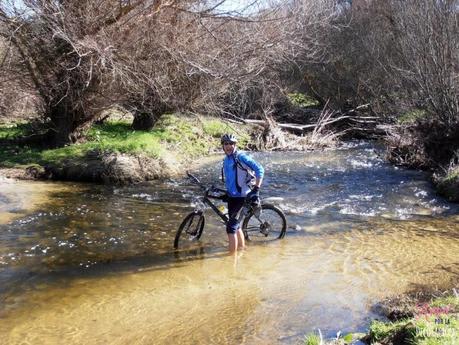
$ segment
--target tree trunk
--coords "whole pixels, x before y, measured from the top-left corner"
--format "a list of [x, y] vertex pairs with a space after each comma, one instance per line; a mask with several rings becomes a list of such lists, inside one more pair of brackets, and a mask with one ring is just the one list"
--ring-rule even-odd
[[157, 118], [154, 114], [143, 112], [139, 113], [134, 114], [134, 119], [132, 124], [132, 128], [135, 130], [144, 130], [146, 131], [151, 130], [156, 122]]
[[81, 135], [80, 130], [84, 124], [88, 122], [85, 118], [84, 114], [81, 109], [71, 109], [65, 103], [50, 110], [51, 127], [48, 134], [49, 140], [48, 146], [53, 147], [62, 147], [76, 142]]

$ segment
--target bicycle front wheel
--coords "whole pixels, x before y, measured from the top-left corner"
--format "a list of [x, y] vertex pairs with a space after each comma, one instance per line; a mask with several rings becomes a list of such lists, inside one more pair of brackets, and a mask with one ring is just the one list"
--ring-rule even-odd
[[283, 238], [285, 235], [287, 227], [287, 222], [285, 216], [281, 210], [275, 206], [270, 204], [263, 204], [261, 207], [261, 212], [258, 214], [251, 212], [243, 221], [242, 229], [246, 240], [255, 242], [270, 241]]
[[174, 248], [177, 249], [180, 247], [182, 248], [188, 246], [198, 240], [201, 236], [204, 228], [205, 222], [205, 218], [201, 211], [196, 211], [187, 215], [182, 222], [179, 227], [176, 234], [174, 242]]

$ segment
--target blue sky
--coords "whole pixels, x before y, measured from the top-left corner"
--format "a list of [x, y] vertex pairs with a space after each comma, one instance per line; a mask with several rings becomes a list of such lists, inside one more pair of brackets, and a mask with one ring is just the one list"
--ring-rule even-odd
[[226, 0], [225, 3], [220, 6], [220, 8], [231, 10], [243, 10], [246, 6], [252, 2], [253, 1], [247, 0]]

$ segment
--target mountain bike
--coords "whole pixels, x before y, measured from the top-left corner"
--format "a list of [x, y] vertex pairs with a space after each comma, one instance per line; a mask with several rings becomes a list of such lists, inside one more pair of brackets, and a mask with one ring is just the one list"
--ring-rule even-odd
[[[244, 236], [247, 241], [259, 242], [272, 241], [278, 239], [282, 239], [285, 235], [287, 227], [287, 223], [286, 218], [282, 210], [270, 203], [270, 197], [262, 200], [261, 205], [253, 205], [246, 201], [238, 216], [239, 223], [242, 224], [242, 229]], [[228, 216], [225, 212], [223, 205], [219, 207], [210, 200], [213, 199], [224, 201], [226, 198], [226, 191], [217, 187], [205, 185], [196, 177], [187, 171], [188, 177], [203, 190], [203, 195], [196, 198], [196, 205], [195, 210], [188, 214], [181, 223], [175, 235], [174, 244], [174, 249], [182, 248], [200, 239], [202, 235], [205, 225], [205, 218], [204, 211], [209, 207], [217, 214], [225, 225], [229, 220]]]

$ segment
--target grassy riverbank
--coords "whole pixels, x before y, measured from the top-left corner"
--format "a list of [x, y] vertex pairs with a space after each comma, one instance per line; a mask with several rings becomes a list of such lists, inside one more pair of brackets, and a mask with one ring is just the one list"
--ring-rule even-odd
[[394, 345], [399, 344], [422, 345], [459, 345], [459, 296], [456, 294], [449, 295], [437, 296], [427, 298], [423, 296], [419, 298], [412, 297], [408, 297], [394, 303], [388, 309], [389, 312], [387, 316], [391, 318], [391, 321], [385, 322], [376, 320], [371, 323], [368, 337], [371, 344]]
[[[108, 121], [102, 124], [91, 127], [82, 142], [70, 146], [53, 149], [49, 149], [19, 144], [16, 139], [29, 135], [31, 131], [30, 125], [26, 123], [0, 125], [0, 169], [35, 170], [52, 169], [58, 179], [91, 180], [88, 176], [106, 173], [106, 166], [95, 166], [94, 162], [107, 160], [106, 156], [110, 156], [110, 161], [103, 164], [112, 166], [114, 161], [120, 161], [120, 157], [131, 157], [136, 161], [143, 160], [142, 165], [145, 161], [158, 163], [149, 165], [149, 177], [162, 176], [167, 176], [171, 170], [177, 170], [177, 166], [187, 164], [196, 159], [220, 148], [219, 140], [222, 134], [228, 132], [237, 132], [240, 139], [240, 147], [244, 148], [250, 140], [250, 128], [225, 122], [217, 118], [182, 116], [168, 114], [161, 117], [151, 131], [137, 131], [132, 129], [129, 122], [123, 121]], [[92, 170], [96, 171], [73, 177], [79, 170]], [[160, 171], [169, 169], [167, 173]]]
[[[172, 153], [183, 156], [181, 158], [201, 156], [208, 153], [210, 148], [219, 149], [219, 137], [226, 132], [236, 132], [241, 133], [241, 140], [242, 146], [246, 146], [250, 135], [237, 125], [227, 123], [215, 118], [183, 117], [169, 114], [162, 117], [151, 131], [138, 131], [132, 130], [129, 121], [109, 121], [100, 125], [95, 125], [89, 129], [84, 142], [61, 148], [53, 149], [42, 149], [35, 147], [18, 145], [13, 142], [2, 142], [3, 149], [0, 153], [0, 161], [1, 167], [22, 167], [35, 164], [42, 165], [49, 163], [57, 163], [63, 160], [82, 157], [89, 152], [95, 150], [131, 154], [144, 154], [150, 157], [159, 158]], [[0, 140], [21, 138], [28, 135], [31, 128], [26, 122], [16, 124], [0, 125]]]
[[304, 345], [318, 345], [322, 344], [335, 345], [353, 344], [357, 341], [368, 344], [383, 345], [459, 345], [459, 296], [454, 289], [452, 293], [448, 294], [408, 295], [385, 301], [381, 304], [381, 308], [387, 321], [374, 320], [370, 323], [368, 334], [349, 334], [332, 340], [322, 341], [320, 334], [312, 333], [305, 336]]

